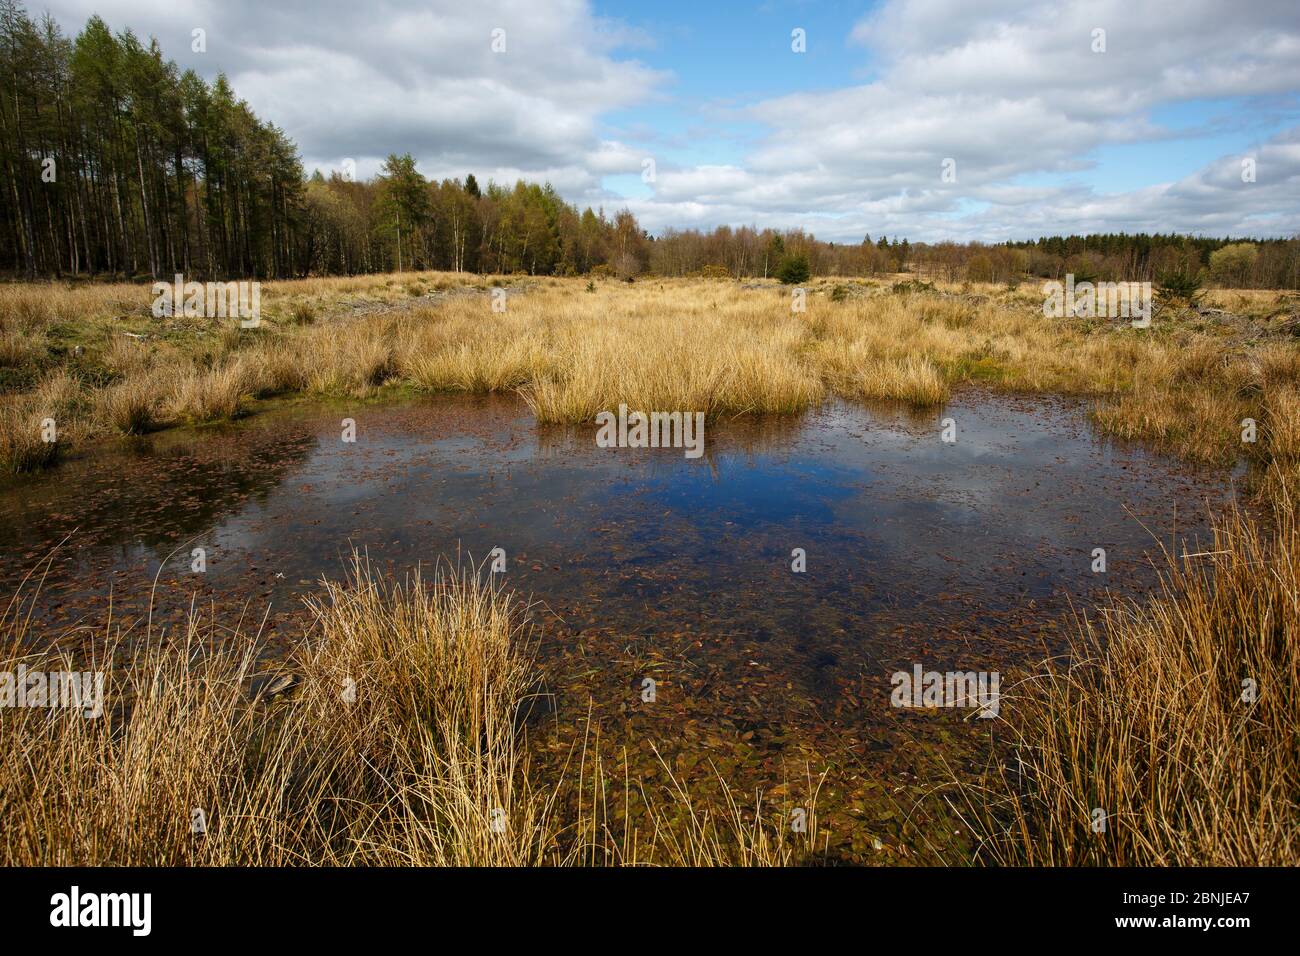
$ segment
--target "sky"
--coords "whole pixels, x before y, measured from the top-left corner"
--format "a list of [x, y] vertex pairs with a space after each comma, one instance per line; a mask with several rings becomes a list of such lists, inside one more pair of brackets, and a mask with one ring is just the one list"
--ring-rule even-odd
[[1070, 233], [1140, 231], [1259, 237], [1300, 234], [1300, 0], [880, 0], [876, 3], [527, 0], [184, 0], [28, 0], [33, 15], [48, 9], [71, 35], [95, 12], [114, 29], [157, 38], [166, 56], [212, 80], [221, 71], [259, 116], [282, 127], [297, 143], [306, 167], [374, 175], [388, 154], [411, 152], [425, 176], [548, 181], [576, 205], [632, 210], [648, 231], [723, 225], [804, 229], [827, 241], [852, 242], [883, 235], [921, 241], [997, 241]]

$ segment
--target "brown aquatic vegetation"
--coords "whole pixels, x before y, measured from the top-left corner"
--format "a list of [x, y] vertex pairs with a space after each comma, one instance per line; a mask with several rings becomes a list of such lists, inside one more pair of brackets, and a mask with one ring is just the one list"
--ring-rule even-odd
[[[743, 812], [733, 799], [718, 815], [695, 807], [685, 787], [669, 774], [662, 804], [647, 794], [646, 785], [606, 780], [598, 762], [545, 788], [529, 778], [525, 728], [539, 689], [524, 605], [473, 570], [440, 565], [428, 579], [417, 572], [400, 584], [375, 573], [364, 558], [355, 556], [346, 580], [326, 583], [309, 604], [313, 624], [278, 673], [257, 674], [258, 635], [193, 612], [179, 632], [134, 634], [111, 622], [89, 643], [97, 650], [33, 652], [28, 600], [17, 597], [0, 613], [0, 672], [102, 672], [106, 675], [100, 716], [87, 696], [80, 707], [3, 707], [0, 717], [0, 865], [369, 865], [780, 864], [809, 857], [810, 839], [797, 846], [782, 822]], [[607, 812], [611, 800], [645, 805], [644, 832], [616, 825]], [[570, 786], [587, 795], [574, 819], [558, 820], [559, 794]]]
[[1276, 508], [1276, 524], [1270, 531], [1241, 510], [1219, 520], [1212, 543], [1192, 553], [1171, 553], [1161, 587], [1145, 600], [1120, 603], [1083, 622], [1070, 656], [1020, 684], [1003, 698], [1015, 739], [1014, 765], [993, 770], [983, 788], [965, 791], [965, 810], [983, 839], [981, 855], [986, 862], [1032, 865], [1254, 866], [1295, 864], [1300, 855], [1300, 541], [1300, 521], [1287, 498]]

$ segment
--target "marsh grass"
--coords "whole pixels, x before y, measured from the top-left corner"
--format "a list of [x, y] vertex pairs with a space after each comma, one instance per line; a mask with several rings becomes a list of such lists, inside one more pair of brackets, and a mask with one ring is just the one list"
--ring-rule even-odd
[[112, 427], [124, 434], [137, 435], [147, 433], [160, 425], [160, 413], [154, 392], [137, 381], [128, 381], [96, 393], [102, 415], [111, 423]]
[[168, 413], [175, 420], [199, 424], [233, 419], [240, 415], [244, 407], [243, 398], [249, 380], [244, 366], [238, 359], [228, 359], [211, 368], [191, 367], [180, 370], [168, 385]]
[[[297, 392], [364, 398], [391, 384], [429, 391], [520, 392], [540, 423], [582, 423], [625, 402], [631, 409], [701, 412], [710, 420], [737, 415], [795, 413], [820, 404], [828, 395], [900, 401], [922, 409], [944, 404], [955, 387], [973, 383], [996, 390], [1071, 394], [1092, 399], [1097, 428], [1120, 439], [1145, 441], [1184, 458], [1225, 464], [1245, 455], [1259, 464], [1261, 494], [1270, 495], [1300, 469], [1294, 411], [1300, 380], [1300, 343], [1272, 327], [1300, 302], [1288, 293], [1213, 290], [1206, 301], [1230, 313], [1163, 312], [1148, 330], [1134, 330], [1124, 321], [1046, 319], [1036, 287], [813, 280], [806, 312], [792, 313], [790, 296], [773, 283], [725, 284], [694, 279], [600, 284], [588, 295], [581, 279], [504, 279], [440, 273], [268, 282], [264, 288], [264, 327], [253, 334], [209, 320], [150, 318], [148, 286], [15, 284], [0, 287], [0, 369], [32, 388], [11, 393], [3, 403], [21, 405], [57, 375], [69, 375], [81, 398], [63, 411], [64, 434], [81, 436], [235, 417], [260, 398]], [[0, 413], [6, 462], [33, 469], [54, 459], [49, 449], [33, 449], [25, 416]], [[1241, 421], [1248, 416], [1261, 423], [1261, 440], [1249, 448], [1240, 439]], [[487, 292], [493, 285], [512, 288], [506, 312], [493, 312]], [[411, 285], [435, 290], [432, 299], [408, 294]]]
[[[110, 621], [99, 634], [67, 634], [62, 646], [38, 652], [30, 616], [40, 589], [28, 586], [0, 612], [0, 670], [104, 671], [107, 683], [103, 716], [88, 719], [81, 709], [0, 708], [0, 862], [4, 865], [392, 865], [447, 866], [714, 864], [775, 865], [810, 860], [812, 839], [789, 836], [783, 818], [765, 816], [761, 799], [749, 813], [731, 798], [719, 812], [697, 806], [670, 771], [665, 787], [609, 779], [598, 761], [579, 754], [576, 775], [542, 784], [530, 775], [525, 736], [540, 687], [526, 606], [473, 569], [441, 564], [428, 576], [416, 572], [400, 583], [379, 573], [356, 554], [343, 580], [324, 583], [308, 603], [311, 623], [289, 659], [259, 674], [259, 633], [242, 613], [235, 621], [193, 611], [179, 630], [138, 633]], [[611, 803], [642, 806], [643, 829], [611, 814]], [[563, 795], [581, 793], [572, 819], [558, 816]], [[206, 833], [194, 833], [195, 810], [202, 810]], [[267, 681], [282, 675], [292, 682], [286, 691]]]
[[43, 434], [42, 417], [25, 402], [0, 403], [0, 465], [6, 473], [15, 474], [36, 471], [54, 464], [60, 453], [60, 443], [47, 441]]
[[[1294, 865], [1300, 853], [1300, 570], [1300, 524], [1288, 498], [1276, 510], [1276, 524], [1269, 530], [1241, 509], [1218, 520], [1213, 541], [1198, 551], [1169, 553], [1162, 583], [1148, 598], [1118, 603], [1081, 622], [1071, 653], [1022, 683], [1003, 700], [1011, 721], [1014, 766], [993, 767], [982, 786], [963, 791], [963, 811], [983, 840], [980, 857], [986, 862], [1021, 865], [1244, 866]], [[1096, 810], [1105, 812], [1105, 832], [1093, 831]]]
[[[13, 474], [40, 470], [53, 464], [67, 444], [85, 434], [84, 415], [87, 397], [78, 380], [66, 370], [60, 369], [47, 374], [33, 391], [16, 396], [0, 397], [0, 469]], [[47, 424], [52, 424], [53, 441], [47, 434]]]

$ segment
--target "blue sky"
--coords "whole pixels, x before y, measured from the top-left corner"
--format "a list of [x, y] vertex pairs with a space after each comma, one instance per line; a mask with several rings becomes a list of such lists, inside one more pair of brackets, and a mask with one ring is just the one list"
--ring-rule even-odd
[[[210, 78], [223, 71], [258, 113], [283, 127], [298, 143], [308, 168], [376, 171], [389, 152], [411, 152], [430, 177], [545, 180], [579, 205], [631, 208], [648, 230], [742, 224], [804, 229], [829, 240], [858, 241], [865, 232], [925, 240], [997, 240], [1082, 231], [1178, 231], [1222, 235], [1289, 235], [1300, 232], [1300, 9], [1295, 0], [986, 0], [879, 0], [873, 3], [757, 3], [585, 0], [267, 0], [50, 0], [50, 9], [71, 34], [95, 11], [114, 27], [158, 38], [168, 56]], [[189, 49], [194, 28], [207, 30], [207, 50]], [[805, 30], [807, 52], [792, 52], [791, 31]], [[506, 48], [489, 49], [494, 30], [505, 31]]]
[[[771, 2], [754, 5], [739, 17], [733, 6], [680, 2], [656, 4], [648, 17], [645, 4], [615, 1], [594, 4], [598, 16], [618, 21], [638, 34], [625, 53], [672, 76], [655, 103], [613, 112], [602, 118], [604, 135], [653, 148], [657, 156], [682, 165], [743, 164], [747, 152], [763, 140], [766, 126], [735, 112], [745, 105], [794, 93], [830, 92], [879, 80], [882, 70], [875, 52], [853, 38], [854, 27], [878, 9], [880, 4]], [[1133, 142], [1098, 142], [1073, 157], [1080, 168], [1065, 171], [1041, 170], [1010, 177], [1009, 184], [1084, 189], [1102, 193], [1123, 193], [1182, 179], [1226, 156], [1253, 151], [1300, 122], [1300, 102], [1295, 91], [1269, 95], [1178, 98], [1152, 104], [1143, 114], [1156, 131]], [[604, 176], [601, 185], [619, 196], [646, 200], [654, 191], [635, 173]], [[805, 31], [806, 53], [791, 56], [791, 32], [797, 26]], [[1140, 55], [1140, 37], [1132, 37], [1132, 49], [1112, 48], [1107, 53]], [[966, 203], [966, 208], [988, 208], [982, 203]]]
[[[673, 144], [664, 150], [676, 161], [693, 164], [742, 162], [746, 145], [761, 136], [763, 125], [727, 116], [728, 111], [787, 93], [829, 90], [864, 81], [870, 74], [872, 58], [859, 47], [850, 47], [849, 33], [871, 4], [813, 3], [755, 4], [738, 17], [735, 5], [679, 2], [650, 5], [626, 2], [596, 3], [594, 9], [599, 16], [618, 19], [643, 35], [644, 45], [632, 43], [627, 53], [655, 68], [671, 72], [672, 80], [663, 88], [664, 101], [616, 111], [604, 118], [609, 135], [634, 140], [636, 132], [648, 126], [661, 138], [686, 139], [689, 129], [708, 126], [713, 136]], [[793, 56], [791, 32], [803, 28], [808, 46], [803, 54]]]

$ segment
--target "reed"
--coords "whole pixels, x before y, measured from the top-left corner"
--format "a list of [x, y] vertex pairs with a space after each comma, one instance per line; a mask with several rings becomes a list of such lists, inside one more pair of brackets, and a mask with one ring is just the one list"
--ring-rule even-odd
[[1118, 603], [1081, 622], [1071, 653], [1023, 682], [1003, 700], [1015, 749], [1009, 765], [992, 768], [981, 786], [966, 789], [961, 802], [973, 828], [982, 835], [981, 860], [1016, 865], [1241, 866], [1294, 865], [1300, 845], [1300, 591], [1300, 524], [1288, 498], [1270, 528], [1238, 509], [1217, 520], [1213, 541], [1194, 553], [1168, 553], [1162, 585], [1146, 599]]
[[[0, 864], [8, 866], [349, 865], [455, 866], [716, 864], [773, 865], [809, 860], [813, 836], [795, 840], [782, 820], [743, 811], [733, 797], [718, 812], [697, 806], [670, 770], [663, 788], [608, 779], [597, 760], [578, 759], [577, 771], [543, 783], [530, 770], [525, 737], [539, 686], [527, 606], [477, 570], [441, 563], [428, 576], [418, 571], [401, 581], [379, 574], [363, 556], [355, 555], [343, 579], [327, 582], [308, 600], [309, 622], [288, 659], [259, 674], [260, 634], [217, 613], [192, 613], [178, 632], [138, 631], [110, 620], [99, 633], [71, 633], [52, 643], [32, 631], [30, 612], [40, 590], [26, 587], [0, 613], [0, 674], [69, 672], [104, 673], [103, 695], [82, 697], [80, 707], [6, 707], [0, 711]], [[614, 804], [642, 807], [641, 828], [609, 811]], [[577, 802], [575, 814], [563, 819], [558, 808]]]

